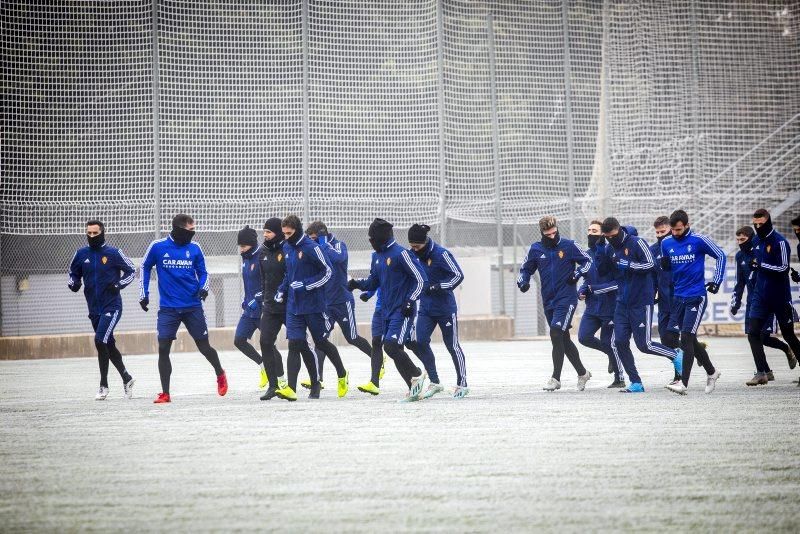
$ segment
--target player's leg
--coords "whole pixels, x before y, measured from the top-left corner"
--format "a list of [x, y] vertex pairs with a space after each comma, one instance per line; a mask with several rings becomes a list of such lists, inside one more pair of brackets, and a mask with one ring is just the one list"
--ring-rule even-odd
[[175, 338], [181, 322], [180, 314], [176, 309], [170, 308], [159, 308], [157, 317], [158, 354], [159, 352], [158, 367], [162, 391], [153, 402], [158, 403], [165, 403], [171, 401], [170, 394], [170, 381], [172, 369], [170, 357], [171, 345]]
[[219, 396], [224, 396], [227, 392], [228, 387], [226, 374], [221, 365], [217, 351], [210, 345], [209, 338], [208, 329], [203, 308], [199, 307], [181, 312], [181, 319], [200, 352], [212, 366], [217, 378], [217, 388]]
[[[306, 340], [306, 325], [303, 316], [296, 315], [291, 313], [286, 313], [285, 318], [286, 333], [288, 341], [288, 352], [286, 368], [288, 381], [286, 385], [276, 390], [276, 396], [287, 401], [295, 401], [297, 398], [296, 394], [297, 386], [297, 379], [300, 367], [301, 355], [301, 351], [308, 350], [308, 343]], [[312, 379], [316, 379], [316, 375], [312, 375]]]
[[383, 337], [384, 319], [380, 309], [376, 309], [373, 315], [371, 325], [371, 335], [372, 339], [371, 348], [371, 360], [370, 365], [371, 369], [370, 382], [357, 386], [360, 391], [374, 395], [380, 394], [380, 380], [383, 376], [384, 367], [383, 344]]
[[601, 340], [596, 337], [596, 333], [601, 329], [603, 322], [600, 317], [593, 314], [584, 313], [579, 324], [578, 335], [578, 341], [582, 346], [606, 353], [605, 347]]
[[614, 341], [617, 353], [622, 363], [623, 368], [628, 376], [630, 384], [625, 388], [619, 391], [629, 393], [638, 393], [644, 391], [641, 379], [636, 368], [634, 357], [630, 345], [630, 341], [632, 334], [631, 314], [629, 310], [621, 305], [617, 305], [614, 316]]
[[410, 330], [410, 340], [405, 344], [419, 359], [422, 362], [431, 384], [429, 388], [433, 387], [438, 393], [444, 389], [441, 387], [435, 361], [435, 357], [430, 346], [432, 333], [437, 324], [437, 318], [423, 314], [417, 313], [413, 320], [413, 324]]
[[457, 313], [452, 313], [450, 317], [443, 317], [439, 319], [438, 324], [442, 334], [444, 343], [452, 358], [456, 374], [456, 386], [453, 397], [462, 398], [467, 395], [469, 391], [466, 376], [466, 365], [464, 353], [459, 341], [459, 326]]
[[337, 393], [339, 397], [345, 397], [349, 388], [349, 375], [343, 364], [337, 348], [327, 339], [328, 334], [325, 314], [308, 314], [302, 316], [314, 342], [316, 349], [320, 352], [324, 353], [334, 366], [337, 372], [338, 382]]
[[626, 387], [623, 364], [622, 364], [616, 344], [613, 319], [609, 319], [603, 326], [601, 329], [601, 341], [605, 342], [607, 338], [612, 355], [612, 368], [614, 372], [614, 380], [607, 388], [622, 388]]
[[249, 342], [249, 340], [258, 328], [260, 323], [260, 318], [250, 317], [243, 314], [238, 323], [234, 335], [234, 346], [241, 352], [259, 366], [261, 380], [259, 386], [262, 389], [268, 385], [268, 377], [262, 356]]
[[764, 326], [765, 318], [761, 316], [753, 306], [747, 313], [749, 314], [749, 328], [747, 336], [756, 368], [756, 373], [753, 378], [747, 381], [746, 385], [750, 386], [765, 385], [768, 383], [766, 355], [765, 356], [764, 347], [761, 337], [761, 332]]
[[280, 382], [284, 373], [282, 359], [281, 355], [276, 346], [277, 337], [284, 320], [285, 314], [280, 313], [276, 314], [264, 312], [261, 317], [259, 325], [260, 335], [259, 342], [263, 358], [262, 362], [268, 381], [267, 391], [261, 396], [261, 400], [269, 400], [275, 396], [277, 391], [281, 386]]
[[358, 334], [356, 318], [354, 312], [354, 301], [351, 300], [340, 306], [343, 307], [343, 314], [340, 314], [336, 319], [337, 324], [339, 325], [348, 343], [354, 346], [370, 358], [372, 350], [369, 342]]
[[94, 341], [99, 357], [105, 364], [101, 372], [105, 372], [106, 381], [105, 386], [107, 391], [108, 386], [107, 382], [108, 362], [110, 361], [118, 371], [123, 382], [124, 387], [125, 397], [130, 399], [132, 396], [133, 379], [126, 369], [122, 360], [122, 356], [116, 348], [113, 332], [121, 316], [121, 310], [116, 310], [102, 315], [98, 318]]
[[[786, 356], [789, 367], [792, 369], [797, 365], [797, 360], [789, 345], [782, 340], [772, 334], [780, 330], [773, 314], [772, 318], [765, 321], [761, 331], [762, 344], [766, 347], [774, 348], [783, 352]], [[768, 380], [774, 380], [774, 376], [768, 364], [767, 369]]]
[[578, 349], [571, 339], [570, 332], [572, 319], [576, 308], [576, 304], [570, 304], [567, 308], [562, 329], [564, 333], [564, 345], [565, 355], [575, 370], [578, 375], [578, 391], [584, 390], [586, 382], [591, 378], [591, 374], [584, 367], [580, 358]]
[[[98, 364], [100, 375], [100, 383], [98, 392], [95, 397], [95, 400], [105, 400], [109, 392], [108, 379], [107, 381], [109, 363], [109, 359], [106, 347], [99, 346], [98, 341], [98, 330], [100, 326], [102, 315], [90, 314], [89, 316], [95, 335], [95, 345], [97, 350]], [[102, 339], [102, 330], [100, 336]]]
[[[794, 323], [798, 321], [797, 313], [791, 302], [783, 302], [785, 303], [775, 305], [774, 315], [784, 340], [788, 344], [793, 355], [800, 355], [800, 342], [794, 331]], [[794, 368], [797, 363], [796, 358], [789, 358], [787, 353], [787, 358], [789, 362], [790, 368]]]
[[[653, 341], [651, 333], [652, 327], [652, 305], [631, 308], [629, 315], [631, 320], [632, 334], [637, 348], [642, 352], [659, 356], [669, 359], [673, 363], [674, 373], [673, 382], [680, 379], [682, 372], [682, 359], [681, 354], [678, 350], [670, 348], [660, 343]], [[673, 307], [671, 311], [671, 321], [675, 321], [674, 315], [676, 302], [680, 300], [676, 296], [673, 300]]]
[[393, 360], [399, 373], [409, 387], [409, 392], [406, 400], [418, 400], [425, 384], [426, 374], [419, 369], [404, 350], [402, 343], [411, 327], [412, 318], [405, 317], [399, 310], [385, 316], [384, 337], [384, 349], [389, 357]]

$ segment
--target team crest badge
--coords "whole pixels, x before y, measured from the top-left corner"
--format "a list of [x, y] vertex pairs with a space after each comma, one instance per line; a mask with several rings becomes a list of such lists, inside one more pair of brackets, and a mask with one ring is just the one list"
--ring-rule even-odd
[[560, 259], [563, 259], [564, 255], [564, 254], [563, 250], [559, 250], [558, 255]]
[[190, 258], [190, 252], [187, 250], [185, 253], [185, 255], [187, 259]]
[[428, 259], [427, 263], [429, 267], [432, 263], [432, 259]]
[[255, 264], [251, 264], [250, 269], [252, 271], [254, 270]]
[[690, 252], [692, 251], [692, 246], [690, 243], [687, 247], [687, 251]]
[[770, 253], [771, 249], [771, 245], [767, 244], [765, 249], [767, 253]]
[[101, 259], [102, 263], [105, 264], [107, 263], [108, 259], [106, 256], [103, 256]]
[[627, 256], [629, 255], [629, 250], [630, 249], [626, 248], [624, 250], [624, 255]]
[[303, 253], [301, 250], [298, 254], [298, 259], [302, 259], [303, 255]]
[[280, 262], [282, 261], [283, 257], [283, 256], [280, 252], [277, 257], [277, 261]]
[[387, 258], [386, 260], [386, 264], [387, 266], [391, 265], [391, 258]]

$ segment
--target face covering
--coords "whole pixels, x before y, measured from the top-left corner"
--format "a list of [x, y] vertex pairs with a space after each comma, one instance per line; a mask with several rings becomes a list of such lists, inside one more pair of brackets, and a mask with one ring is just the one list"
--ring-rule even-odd
[[659, 244], [665, 239], [668, 234], [664, 234], [664, 235], [657, 237], [657, 241]]
[[552, 238], [546, 236], [542, 234], [542, 242], [546, 247], [551, 248], [555, 248], [558, 242], [559, 242], [560, 236], [557, 231]]
[[800, 231], [796, 231], [794, 232], [798, 240], [800, 240]]
[[771, 221], [771, 218], [767, 218], [767, 221], [759, 227], [755, 229], [756, 232], [760, 239], [764, 239], [769, 235], [773, 228]]
[[300, 230], [296, 229], [294, 233], [287, 239], [286, 240], [293, 245], [296, 245], [301, 238], [304, 234], [303, 234], [302, 230]]
[[747, 241], [738, 245], [741, 251], [745, 253], [747, 253], [751, 252], [752, 248], [752, 239], [748, 239]]
[[626, 236], [626, 234], [621, 228], [616, 235], [612, 237], [607, 238], [609, 243], [615, 248], [621, 247], [624, 240]]
[[689, 231], [689, 227], [686, 227], [682, 233], [678, 234], [672, 233], [672, 237], [677, 240], [681, 240], [686, 237]]
[[267, 240], [266, 238], [263, 242], [264, 247], [274, 251], [283, 240], [282, 234], [275, 234], [274, 238]]
[[191, 231], [184, 228], [180, 228], [174, 227], [171, 232], [171, 235], [174, 241], [179, 245], [185, 245], [191, 242], [194, 235], [195, 235], [195, 231], [191, 230]]
[[88, 244], [91, 248], [96, 249], [101, 248], [105, 242], [104, 232], [102, 232], [96, 236], [87, 236], [87, 240]]
[[593, 248], [599, 244], [602, 244], [602, 240], [603, 236], [601, 235], [588, 235], [588, 247]]

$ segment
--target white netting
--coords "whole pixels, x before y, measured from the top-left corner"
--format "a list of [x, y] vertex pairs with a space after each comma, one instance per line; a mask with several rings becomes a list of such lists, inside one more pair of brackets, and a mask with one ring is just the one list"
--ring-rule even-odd
[[153, 167], [151, 1], [30, 3], [3, 0], [0, 14], [2, 21], [3, 99], [2, 180], [0, 234], [72, 234], [82, 231], [82, 224], [91, 217], [104, 216], [109, 226], [120, 231], [144, 231], [153, 229]]
[[302, 69], [301, 10], [299, 2], [200, 2], [196, 0], [163, 0], [159, 2], [160, 120], [160, 162], [162, 206], [161, 228], [169, 229], [171, 217], [181, 211], [191, 213], [198, 222], [200, 231], [237, 230], [245, 223], [256, 224], [271, 216], [302, 211]]

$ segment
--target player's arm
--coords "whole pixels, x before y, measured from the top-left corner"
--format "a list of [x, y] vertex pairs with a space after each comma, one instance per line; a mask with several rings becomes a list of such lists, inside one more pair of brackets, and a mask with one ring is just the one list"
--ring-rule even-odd
[[416, 285], [412, 290], [408, 297], [408, 300], [414, 301], [419, 299], [424, 289], [428, 282], [428, 277], [424, 270], [416, 259], [412, 258], [408, 250], [403, 250], [400, 255], [400, 264], [405, 272], [416, 281]]
[[464, 279], [463, 273], [455, 259], [449, 252], [445, 250], [442, 253], [438, 263], [445, 270], [449, 273], [449, 277], [446, 281], [436, 284], [430, 284], [431, 291], [442, 290], [454, 290]]
[[332, 269], [331, 264], [326, 255], [318, 245], [314, 245], [313, 250], [312, 257], [318, 264], [319, 269], [317, 274], [307, 278], [301, 282], [294, 282], [289, 286], [296, 289], [303, 287], [308, 291], [321, 287], [331, 279], [332, 275]]
[[195, 257], [193, 264], [196, 275], [200, 286], [199, 296], [203, 301], [208, 294], [210, 289], [210, 278], [206, 268], [204, 255], [198, 244], [198, 253]]
[[601, 294], [610, 293], [618, 289], [618, 284], [615, 280], [611, 282], [609, 282], [594, 284], [593, 283], [591, 287], [592, 291], [592, 294]]
[[[700, 238], [703, 243], [705, 253], [707, 254], [715, 259], [715, 269], [712, 284], [718, 289], [721, 285], [723, 283], [726, 265], [726, 255], [722, 249], [719, 246], [706, 236], [700, 236]], [[714, 294], [716, 291], [712, 291]]]
[[140, 302], [149, 298], [149, 286], [151, 271], [155, 263], [155, 255], [153, 249], [153, 243], [151, 243], [146, 252], [141, 264], [139, 273], [140, 285]]
[[71, 262], [68, 275], [68, 287], [71, 291], [76, 292], [80, 290], [82, 281], [82, 263], [79, 257], [78, 251], [76, 251]]
[[576, 281], [582, 277], [585, 277], [591, 267], [593, 262], [591, 256], [580, 248], [577, 244], [574, 243], [570, 250], [571, 254], [571, 258], [578, 266], [572, 275], [572, 280]]
[[338, 240], [334, 246], [329, 242], [326, 243], [325, 247], [327, 247], [327, 255], [332, 265], [346, 264], [348, 261], [348, 252], [345, 244]]
[[115, 265], [121, 272], [121, 276], [119, 282], [115, 285], [118, 290], [125, 288], [135, 280], [136, 270], [132, 261], [125, 255], [123, 251], [118, 249], [115, 259]]
[[741, 303], [746, 285], [746, 281], [745, 268], [737, 260], [736, 265], [735, 283], [730, 304], [731, 312], [734, 316], [741, 306]]
[[[638, 272], [645, 273], [652, 271], [655, 267], [653, 256], [649, 248], [642, 239], [638, 239], [635, 247], [639, 249], [637, 255], [642, 261], [628, 261], [626, 267], [624, 267]], [[622, 267], [620, 262], [617, 263]]]
[[517, 280], [517, 286], [522, 292], [526, 292], [530, 287], [530, 279], [536, 271], [538, 267], [538, 260], [534, 249], [534, 245], [531, 245], [521, 265]]
[[778, 243], [779, 249], [779, 259], [780, 263], [776, 264], [771, 264], [762, 262], [758, 264], [758, 269], [764, 269], [771, 272], [780, 273], [787, 272], [789, 269], [789, 258], [788, 247], [786, 241], [781, 241]]

